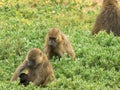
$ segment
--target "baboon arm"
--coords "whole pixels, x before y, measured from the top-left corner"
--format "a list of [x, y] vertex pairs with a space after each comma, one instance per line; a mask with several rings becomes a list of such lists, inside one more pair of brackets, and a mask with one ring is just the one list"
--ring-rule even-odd
[[74, 61], [75, 59], [75, 54], [71, 46], [68, 51], [67, 49], [68, 56], [69, 54], [71, 56]]
[[43, 84], [42, 86], [46, 86], [50, 81], [54, 81], [55, 79], [54, 75], [52, 76], [51, 77], [51, 73], [46, 79]]
[[46, 86], [46, 83], [47, 85], [50, 80], [50, 74], [46, 79], [44, 83], [43, 82], [43, 86]]
[[[75, 59], [75, 54], [70, 42], [68, 42], [67, 46], [66, 48], [67, 48], [67, 53], [67, 54], [71, 56], [74, 61]], [[69, 47], [68, 49], [67, 47]]]
[[26, 60], [18, 66], [13, 75], [10, 81], [16, 81], [20, 74], [20, 72], [22, 72], [27, 66], [27, 60]]
[[34, 77], [36, 77], [33, 82], [33, 84], [36, 84], [34, 85], [39, 86], [41, 84], [42, 80], [39, 73], [40, 73], [39, 70], [40, 69], [36, 70], [37, 72], [36, 71], [36, 76]]
[[68, 50], [68, 54], [73, 58], [71, 59], [75, 60], [75, 54], [73, 50], [69, 51]]
[[61, 57], [65, 55], [64, 54], [62, 50], [59, 50], [58, 52]]
[[36, 86], [39, 86], [41, 83], [41, 79], [40, 78], [36, 78], [33, 82]]

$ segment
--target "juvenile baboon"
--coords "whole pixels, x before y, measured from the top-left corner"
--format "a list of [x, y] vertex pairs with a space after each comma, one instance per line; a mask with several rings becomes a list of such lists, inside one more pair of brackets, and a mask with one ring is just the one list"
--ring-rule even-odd
[[70, 56], [71, 56], [74, 61], [75, 59], [75, 54], [70, 42], [67, 38], [61, 31], [56, 28], [53, 28], [49, 30], [46, 36], [45, 45], [44, 51], [47, 55], [50, 60], [53, 56], [55, 56], [62, 57], [65, 53]]
[[25, 86], [29, 85], [29, 82], [28, 75], [24, 73], [21, 73], [19, 76], [20, 80], [19, 85], [22, 84]]
[[116, 36], [120, 36], [120, 11], [119, 7], [118, 2], [117, 0], [103, 0], [103, 3], [101, 12], [98, 16], [96, 20], [95, 25], [94, 25], [92, 33], [93, 35], [98, 33], [100, 30], [104, 30], [108, 33], [113, 32], [114, 35]]
[[17, 79], [22, 71], [26, 69], [28, 70], [27, 76], [28, 74], [28, 79], [29, 81], [34, 83], [35, 85], [40, 86], [38, 85], [45, 86], [46, 86], [47, 83], [55, 80], [54, 72], [52, 66], [49, 61], [46, 55], [47, 54], [44, 54], [41, 50], [37, 48], [34, 48], [30, 50], [27, 55], [25, 61], [24, 59], [23, 63], [18, 66], [14, 73], [12, 79], [11, 77], [11, 81], [13, 81], [17, 80]]

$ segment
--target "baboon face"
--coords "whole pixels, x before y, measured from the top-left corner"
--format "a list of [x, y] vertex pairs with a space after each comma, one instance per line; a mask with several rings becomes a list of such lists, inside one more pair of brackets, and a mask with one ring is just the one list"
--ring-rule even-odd
[[56, 47], [57, 46], [56, 37], [49, 37], [49, 44], [48, 42], [49, 46], [54, 47]]
[[49, 30], [48, 35], [48, 45], [54, 48], [58, 45], [60, 37], [60, 31], [58, 29], [54, 28], [53, 28]]
[[31, 68], [36, 68], [37, 66], [38, 65], [42, 62], [44, 54], [43, 56], [43, 54], [39, 49], [35, 48], [31, 50], [28, 55], [28, 67]]

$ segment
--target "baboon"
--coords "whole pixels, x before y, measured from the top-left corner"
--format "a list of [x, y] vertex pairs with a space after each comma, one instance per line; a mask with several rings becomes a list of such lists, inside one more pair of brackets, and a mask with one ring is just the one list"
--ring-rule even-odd
[[28, 71], [27, 76], [28, 74], [28, 79], [31, 83], [32, 82], [37, 86], [41, 85], [42, 86], [46, 86], [46, 84], [50, 82], [55, 80], [55, 77], [54, 72], [52, 66], [49, 61], [46, 55], [47, 54], [44, 54], [41, 50], [37, 48], [34, 48], [30, 50], [27, 55], [25, 61], [24, 59], [23, 63], [20, 64], [15, 71], [11, 79], [11, 81], [13, 81], [17, 80], [17, 79], [22, 71], [26, 69]]
[[48, 32], [45, 39], [46, 39], [45, 42], [45, 46], [44, 51], [47, 55], [50, 60], [53, 56], [55, 56], [62, 57], [65, 53], [70, 56], [71, 56], [74, 61], [75, 59], [75, 54], [70, 42], [67, 38], [61, 31], [56, 28], [51, 28]]
[[92, 33], [93, 35], [98, 33], [100, 30], [105, 30], [109, 35], [110, 32], [114, 32], [112, 33], [116, 36], [120, 36], [120, 11], [119, 7], [118, 2], [117, 0], [103, 0], [103, 3], [101, 12], [98, 16], [96, 20], [95, 25], [94, 25]]
[[19, 76], [20, 80], [19, 85], [22, 84], [25, 86], [29, 85], [29, 82], [28, 75], [24, 73], [21, 73]]

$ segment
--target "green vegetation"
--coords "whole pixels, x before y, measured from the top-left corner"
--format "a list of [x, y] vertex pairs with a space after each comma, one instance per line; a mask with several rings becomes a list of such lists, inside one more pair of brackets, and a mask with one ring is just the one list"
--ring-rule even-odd
[[[53, 0], [38, 0], [36, 7], [34, 4], [34, 0], [2, 0], [0, 3], [0, 90], [38, 90], [53, 90], [51, 89], [58, 90], [120, 90], [120, 37], [114, 37], [112, 33], [109, 35], [104, 32], [100, 32], [98, 35], [92, 36], [91, 32], [96, 16], [99, 12], [100, 8], [96, 3], [90, 3], [85, 0], [80, 0], [81, 2], [76, 3], [72, 1], [71, 2], [64, 0], [56, 0], [56, 2]], [[49, 28], [56, 27], [66, 34], [72, 43], [76, 54], [76, 60], [75, 62], [68, 58], [64, 57], [60, 60], [51, 60], [55, 73], [57, 79], [56, 83], [52, 83], [45, 87], [40, 87], [36, 88], [32, 83], [27, 87], [19, 86], [18, 81], [13, 83], [9, 81], [13, 73], [16, 68], [24, 59], [27, 52], [30, 48], [37, 47], [43, 50], [45, 36]]]

